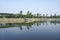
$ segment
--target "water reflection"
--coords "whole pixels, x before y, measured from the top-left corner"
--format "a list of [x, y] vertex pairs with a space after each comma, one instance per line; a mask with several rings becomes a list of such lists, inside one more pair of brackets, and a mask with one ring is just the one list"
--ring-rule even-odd
[[[27, 26], [25, 27], [29, 30], [30, 27], [31, 29], [32, 25], [38, 25], [36, 26], [44, 25], [48, 25], [48, 21], [39, 21], [37, 22], [33, 22], [25, 23], [27, 22], [23, 23], [0, 23], [0, 28], [5, 28], [16, 27], [20, 27], [20, 30], [22, 30], [22, 26]], [[54, 20], [54, 22], [52, 19], [50, 22], [49, 20], [49, 25], [52, 25], [55, 24], [53, 25], [60, 24], [60, 21], [58, 21]]]
[[22, 40], [59, 40], [60, 38], [60, 21], [54, 20], [50, 20], [52, 21], [41, 21], [35, 22], [37, 21], [33, 22], [29, 22], [19, 23], [0, 23], [0, 40], [19, 40], [17, 39]]

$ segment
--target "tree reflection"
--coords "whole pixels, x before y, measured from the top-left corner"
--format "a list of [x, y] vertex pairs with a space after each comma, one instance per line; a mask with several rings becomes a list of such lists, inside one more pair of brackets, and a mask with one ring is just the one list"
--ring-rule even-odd
[[[42, 26], [47, 25], [48, 25], [48, 22], [46, 21], [37, 21], [35, 22], [24, 23], [0, 23], [0, 28], [6, 28], [15, 27], [19, 27], [21, 31], [23, 29], [22, 26], [27, 26], [25, 27], [29, 30], [32, 26], [33, 27], [32, 25], [38, 25], [36, 26], [44, 25]], [[50, 25], [55, 24], [53, 25], [60, 24], [60, 21], [53, 20], [55, 21], [51, 20], [50, 23], [49, 21]]]
[[59, 24], [60, 24], [60, 21], [56, 20], [52, 20], [50, 21], [51, 25], [54, 24], [54, 25]]

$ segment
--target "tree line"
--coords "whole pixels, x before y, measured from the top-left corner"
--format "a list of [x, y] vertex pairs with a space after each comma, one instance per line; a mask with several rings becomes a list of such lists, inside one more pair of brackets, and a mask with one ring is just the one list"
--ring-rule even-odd
[[32, 12], [28, 11], [27, 12], [25, 15], [21, 13], [23, 13], [21, 10], [19, 14], [7, 13], [0, 13], [0, 18], [60, 18], [60, 15], [55, 15], [57, 14], [52, 15], [52, 13], [49, 17], [48, 14], [44, 14], [42, 15], [39, 13], [38, 13], [35, 15], [32, 14]]

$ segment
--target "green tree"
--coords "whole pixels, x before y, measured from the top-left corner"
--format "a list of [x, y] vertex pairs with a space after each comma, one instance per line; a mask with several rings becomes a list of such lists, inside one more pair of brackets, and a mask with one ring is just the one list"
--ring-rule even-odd
[[32, 16], [32, 12], [30, 12], [29, 15], [30, 18], [34, 17]]
[[39, 14], [39, 15], [41, 19], [41, 14]]
[[52, 18], [53, 17], [51, 13], [50, 18]]
[[27, 11], [27, 15], [26, 15], [28, 19], [29, 15], [29, 11]]
[[32, 13], [28, 11], [27, 12], [27, 16], [28, 18], [32, 17]]
[[56, 14], [54, 14], [54, 18], [56, 18]]
[[39, 13], [37, 13], [37, 19], [39, 17]]
[[22, 15], [22, 11], [20, 11], [20, 15]]
[[19, 15], [18, 13], [19, 17], [23, 18], [22, 17], [22, 11], [20, 11]]
[[48, 16], [48, 14], [46, 14], [46, 19]]
[[45, 15], [46, 14], [43, 14], [43, 19]]

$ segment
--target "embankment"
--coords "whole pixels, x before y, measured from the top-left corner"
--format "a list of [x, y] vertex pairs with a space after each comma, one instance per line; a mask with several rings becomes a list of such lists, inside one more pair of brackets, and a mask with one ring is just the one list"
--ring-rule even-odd
[[38, 21], [42, 21], [53, 20], [60, 20], [60, 19], [52, 18], [0, 18], [0, 23], [22, 23], [26, 21], [26, 20], [30, 22]]

